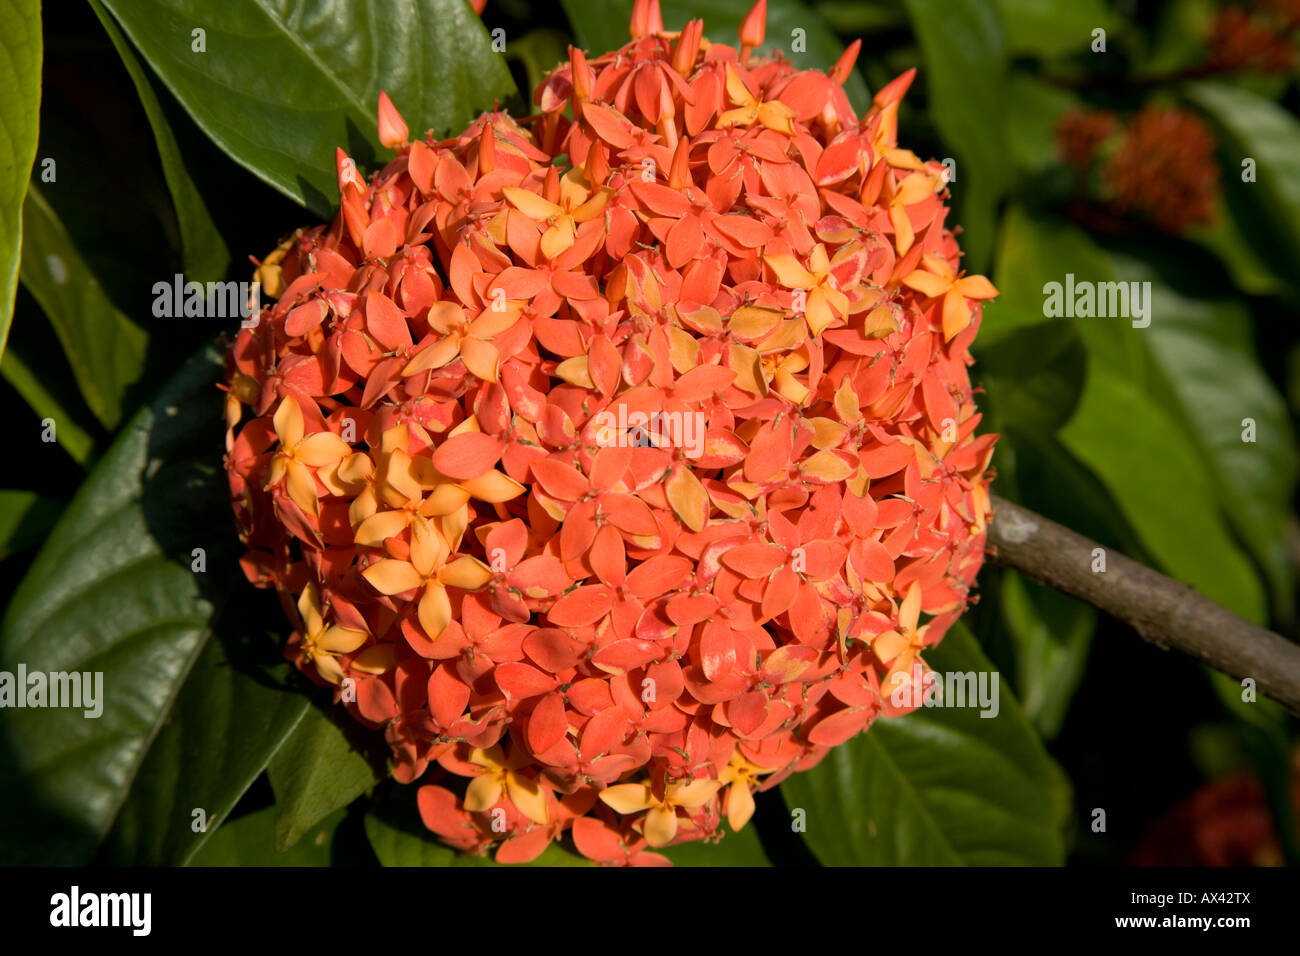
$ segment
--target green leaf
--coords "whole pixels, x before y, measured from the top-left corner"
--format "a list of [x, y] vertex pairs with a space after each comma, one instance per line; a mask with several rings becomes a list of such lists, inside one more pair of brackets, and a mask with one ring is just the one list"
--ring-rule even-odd
[[976, 377], [983, 385], [996, 416], [999, 428], [1011, 427], [1050, 434], [1068, 421], [1082, 392], [1086, 365], [1086, 352], [1077, 331], [1067, 320], [1053, 320], [1023, 327], [980, 350]]
[[148, 335], [113, 306], [102, 286], [86, 264], [57, 216], [33, 183], [24, 204], [22, 282], [46, 313], [69, 361], [86, 404], [106, 428], [114, 430], [128, 406], [127, 391], [143, 372]]
[[1058, 734], [1063, 724], [1072, 698], [1083, 678], [1097, 621], [1096, 609], [1061, 593], [1026, 580], [1013, 570], [1002, 572], [998, 601], [1003, 625], [1009, 637], [1015, 664], [1016, 685], [1026, 714], [1043, 737], [1050, 740]]
[[[231, 622], [236, 602], [227, 605], [215, 624], [217, 636], [209, 640], [185, 682], [162, 730], [153, 742], [109, 836], [110, 861], [115, 865], [181, 865], [191, 860], [222, 823], [311, 706], [300, 682], [288, 680], [288, 664], [267, 667], [269, 661], [283, 658], [277, 647], [264, 636], [256, 643], [232, 637], [230, 631], [248, 633], [247, 622]], [[206, 829], [195, 830], [196, 820], [206, 821]], [[268, 829], [267, 850], [275, 842]]]
[[[508, 44], [506, 54], [508, 58], [519, 61], [524, 66], [530, 90], [536, 89], [550, 71], [568, 59], [569, 36], [558, 31], [542, 26], [527, 33], [523, 37]], [[533, 112], [540, 108], [533, 105]]]
[[1189, 85], [1188, 94], [1191, 101], [1207, 112], [1227, 136], [1229, 144], [1225, 151], [1228, 164], [1223, 175], [1238, 178], [1243, 174], [1242, 161], [1248, 159], [1255, 160], [1256, 182], [1247, 184], [1244, 194], [1254, 197], [1254, 210], [1261, 224], [1267, 224], [1283, 243], [1290, 262], [1292, 275], [1300, 266], [1300, 120], [1272, 101], [1240, 88], [1216, 83], [1202, 82]]
[[[1237, 534], [1266, 573], [1280, 616], [1293, 614], [1294, 581], [1284, 530], [1296, 484], [1298, 461], [1295, 438], [1285, 402], [1263, 369], [1257, 356], [1250, 312], [1240, 303], [1225, 299], [1211, 299], [1180, 291], [1161, 281], [1158, 275], [1140, 259], [1111, 254], [1117, 275], [1126, 281], [1151, 281], [1152, 322], [1144, 341], [1172, 396], [1170, 404], [1180, 415], [1216, 486], [1218, 502]], [[1254, 423], [1254, 441], [1244, 441], [1247, 420]]]
[[[783, 782], [782, 793], [788, 808], [806, 810], [806, 841], [823, 865], [1057, 865], [1065, 854], [1060, 830], [1068, 796], [1063, 777], [1043, 747], [1026, 716], [999, 679], [997, 716], [981, 718], [979, 707], [924, 707], [902, 718], [877, 720], [869, 731], [832, 750], [820, 764]], [[960, 621], [925, 658], [937, 672], [998, 674]]]
[[1012, 55], [1028, 55], [1047, 58], [1089, 53], [1093, 42], [1092, 31], [1098, 28], [1107, 29], [1108, 37], [1118, 27], [1118, 20], [1103, 0], [996, 0], [996, 6], [1009, 51]]
[[[985, 314], [994, 338], [978, 354], [996, 357], [1003, 342], [1025, 335], [1020, 318], [1044, 309], [1046, 282], [1133, 282], [1150, 283], [1146, 304], [1149, 326], [1136, 328], [1126, 317], [1081, 317], [1070, 320], [1087, 347], [1088, 382], [1068, 433], [1076, 426], [1086, 429], [1085, 448], [1067, 438], [1066, 445], [1107, 484], [1146, 549], [1168, 572], [1198, 586], [1220, 588], [1206, 593], [1236, 610], [1258, 608], [1259, 584], [1222, 522], [1225, 515], [1269, 577], [1278, 607], [1289, 607], [1292, 590], [1282, 534], [1297, 471], [1297, 453], [1284, 402], [1258, 363], [1248, 313], [1234, 302], [1176, 290], [1146, 261], [1157, 254], [1148, 250], [1143, 258], [1104, 249], [1074, 225], [1035, 216], [1016, 206], [1006, 215], [998, 252], [998, 283], [1003, 295]], [[1223, 580], [1214, 584], [1217, 553], [1206, 544], [1195, 546], [1195, 527], [1226, 547]], [[1256, 420], [1257, 442], [1242, 442], [1243, 419]], [[1001, 413], [995, 378], [992, 406]], [[1085, 421], [1085, 414], [1100, 414], [1099, 422]], [[1110, 422], [1122, 430], [1109, 435]]]
[[[1110, 258], [1083, 231], [1068, 223], [1033, 214], [1020, 206], [1013, 206], [1004, 216], [999, 237], [995, 282], [1001, 294], [985, 314], [980, 337], [985, 346], [1016, 329], [1056, 317], [1048, 311], [1048, 283], [1064, 286], [1071, 275], [1076, 282], [1106, 283], [1116, 279]], [[1090, 367], [1104, 368], [1144, 385], [1150, 376], [1149, 358], [1146, 353], [1145, 334], [1150, 329], [1134, 328], [1129, 319], [1092, 317], [1071, 320], [1086, 346]]]
[[347, 814], [341, 810], [332, 814], [310, 830], [295, 846], [284, 852], [277, 851], [275, 845], [275, 807], [267, 807], [221, 825], [188, 863], [193, 866], [247, 867], [288, 866], [326, 867], [331, 864], [331, 850], [334, 833]]
[[[767, 56], [778, 51], [797, 68], [828, 70], [843, 52], [843, 45], [818, 14], [797, 0], [768, 0], [765, 44], [756, 50], [756, 55]], [[632, 0], [561, 0], [579, 45], [596, 56], [615, 50], [630, 41], [629, 26], [633, 5]], [[712, 41], [738, 46], [738, 26], [754, 4], [751, 0], [661, 0], [662, 17], [666, 30], [679, 30], [691, 19], [703, 19], [705, 36]], [[870, 105], [870, 95], [860, 75], [855, 70], [844, 87], [855, 110], [862, 112]], [[795, 29], [803, 30], [804, 49], [797, 52], [792, 48]]]
[[[994, 490], [999, 494], [1109, 547], [1116, 547], [1134, 558], [1146, 558], [1143, 548], [1122, 516], [1110, 491], [1076, 458], [1067, 451], [1057, 436], [1046, 436], [1032, 431], [1020, 432], [1012, 431], [1001, 436], [996, 447], [997, 479]], [[990, 431], [999, 431], [990, 424]]]
[[1016, 120], [1008, 125], [1008, 147], [1021, 176], [1047, 172], [1051, 175], [1064, 176], [1062, 162], [1056, 150], [1055, 133], [1061, 115], [1083, 103], [1077, 94], [1052, 84], [1029, 72], [1013, 71], [1008, 78], [1005, 93], [1007, 100], [1007, 114]]
[[160, 159], [174, 205], [182, 243], [184, 265], [189, 278], [200, 281], [218, 280], [223, 277], [230, 262], [229, 253], [189, 173], [173, 133], [147, 75], [121, 32], [105, 11], [100, 0], [90, 0], [92, 8], [115, 46], [132, 80], [152, 128]]
[[[1249, 235], [1251, 221], [1248, 217], [1243, 224], [1237, 208], [1237, 202], [1221, 200], [1210, 224], [1193, 226], [1184, 232], [1184, 237], [1199, 245], [1219, 260], [1242, 292], [1256, 296], [1270, 296], [1287, 292], [1287, 281], [1274, 271], [1257, 249], [1253, 237]], [[1230, 184], [1240, 191], [1247, 191], [1252, 184]]]
[[325, 0], [297, 8], [270, 0], [229, 0], [216, 8], [204, 0], [103, 0], [150, 66], [205, 133], [230, 156], [272, 186], [324, 217], [337, 202], [335, 147], [342, 147], [364, 168], [387, 154], [377, 141], [377, 94], [386, 90], [416, 136], [430, 127], [439, 135], [462, 130], [477, 114], [516, 92], [503, 56], [493, 52], [484, 26], [465, 0]]
[[[0, 716], [0, 801], [7, 808], [0, 826], [0, 857], [54, 864], [87, 862], [115, 818], [207, 637], [214, 604], [224, 596], [219, 568], [234, 568], [233, 534], [201, 517], [226, 506], [228, 491], [220, 462], [221, 430], [217, 382], [219, 357], [207, 350], [188, 363], [151, 403], [140, 410], [96, 466], [63, 515], [18, 588], [0, 627], [0, 670], [15, 673], [20, 664], [29, 672], [101, 672], [100, 717], [85, 718], [83, 708], [3, 709]], [[206, 575], [191, 572], [192, 548], [205, 547], [210, 570]]]
[[33, 546], [44, 538], [55, 523], [63, 507], [61, 502], [40, 495], [35, 491], [12, 490], [0, 490], [0, 560]]
[[0, 0], [0, 21], [5, 25], [0, 34], [0, 127], [4, 132], [0, 146], [0, 356], [7, 341], [17, 287], [20, 255], [19, 237], [23, 235], [23, 202], [37, 147], [41, 90], [42, 40], [39, 0]]
[[[498, 866], [491, 858], [460, 853], [441, 843], [424, 827], [417, 814], [410, 794], [404, 794], [400, 801], [378, 805], [365, 816], [364, 827], [371, 846], [384, 867], [469, 867]], [[592, 862], [554, 842], [539, 857], [529, 863], [513, 865], [532, 867], [549, 867], [590, 866]]]
[[837, 33], [855, 37], [870, 32], [906, 27], [906, 13], [902, 10], [900, 0], [817, 0], [812, 7]]
[[87, 431], [78, 425], [75, 418], [50, 391], [40, 376], [27, 366], [14, 349], [8, 349], [0, 360], [0, 374], [19, 394], [40, 419], [52, 419], [55, 425], [55, 444], [62, 449], [80, 466], [88, 465], [95, 441]]
[[[346, 731], [322, 710], [311, 707], [271, 759], [267, 769], [277, 803], [276, 846], [282, 850], [289, 848], [322, 819], [372, 788], [381, 777], [375, 768], [380, 758], [375, 751], [375, 743], [360, 726], [350, 722]], [[352, 720], [344, 714], [343, 721]]]
[[929, 99], [929, 112], [957, 163], [952, 190], [957, 206], [955, 220], [964, 230], [961, 241], [966, 269], [975, 273], [986, 269], [995, 241], [995, 209], [1007, 183], [1007, 123], [1005, 112], [1007, 58], [1001, 28], [993, 8], [984, 0], [906, 0], [905, 4], [924, 56], [923, 76]]
[[1213, 22], [1220, 9], [1214, 0], [1168, 0], [1161, 7], [1152, 30], [1148, 49], [1144, 55], [1134, 58], [1134, 78], [1150, 79], [1169, 76], [1204, 63]]
[[1216, 490], [1200, 454], [1176, 422], [1145, 393], [1106, 369], [1093, 369], [1075, 418], [1060, 433], [1065, 446], [1098, 475], [1113, 493], [1125, 517], [1163, 568], [1174, 577], [1195, 587], [1211, 599], [1252, 620], [1259, 621], [1264, 617], [1264, 594], [1250, 564], [1229, 535], [1218, 514]]

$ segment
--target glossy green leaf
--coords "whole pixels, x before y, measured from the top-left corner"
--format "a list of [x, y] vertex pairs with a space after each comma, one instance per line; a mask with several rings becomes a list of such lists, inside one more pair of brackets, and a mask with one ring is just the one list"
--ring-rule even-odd
[[[798, 0], [768, 0], [765, 42], [755, 53], [760, 56], [779, 52], [799, 69], [830, 69], [843, 51], [843, 45], [817, 13]], [[632, 0], [561, 0], [578, 44], [589, 52], [598, 55], [615, 50], [629, 41], [629, 26], [633, 5]], [[706, 38], [737, 47], [739, 25], [754, 3], [750, 0], [660, 0], [665, 29], [678, 31], [691, 19], [703, 19]], [[870, 105], [870, 96], [860, 75], [855, 71], [844, 86], [851, 102], [860, 113]], [[803, 30], [799, 51], [795, 50], [796, 30]]]
[[315, 707], [309, 707], [293, 731], [271, 758], [267, 770], [277, 803], [276, 846], [283, 850], [293, 845], [312, 827], [331, 813], [349, 804], [356, 798], [373, 787], [381, 777], [375, 768], [382, 765], [374, 747], [382, 745], [382, 737], [370, 736], [345, 713], [338, 719], [347, 723], [346, 730], [327, 713]]
[[203, 131], [231, 157], [271, 185], [324, 217], [337, 202], [335, 147], [342, 147], [364, 168], [389, 155], [377, 142], [378, 92], [387, 91], [416, 137], [430, 127], [439, 135], [460, 131], [478, 114], [516, 92], [503, 56], [493, 51], [484, 26], [465, 0], [325, 0], [305, 6], [278, 0], [231, 0], [216, 6], [202, 0], [103, 0], [141, 54]]
[[[823, 865], [1053, 865], [1061, 863], [1064, 853], [1060, 828], [1068, 796], [1061, 773], [1042, 746], [1029, 720], [998, 677], [997, 716], [981, 717], [980, 707], [925, 707], [901, 718], [876, 721], [869, 731], [836, 748], [814, 769], [794, 775], [782, 784], [782, 794], [790, 811], [805, 810], [806, 841]], [[961, 622], [925, 658], [938, 673], [984, 673], [991, 689], [992, 666]]]
[[[368, 841], [384, 867], [477, 867], [498, 865], [489, 857], [460, 853], [439, 842], [423, 825], [416, 812], [410, 794], [403, 794], [398, 801], [377, 806], [366, 815], [364, 823]], [[554, 841], [538, 858], [520, 866], [543, 867], [591, 866], [591, 862]]]
[[[1087, 348], [1088, 379], [1083, 403], [1106, 424], [1082, 421], [1086, 410], [1080, 407], [1071, 423], [1087, 431], [1086, 447], [1067, 439], [1066, 446], [1104, 480], [1148, 552], [1169, 572], [1192, 583], [1214, 581], [1218, 555], [1213, 548], [1192, 546], [1202, 530], [1226, 547], [1220, 594], [1235, 594], [1233, 609], [1257, 608], [1259, 583], [1222, 523], [1225, 514], [1269, 576], [1276, 595], [1290, 595], [1281, 533], [1296, 475], [1296, 449], [1283, 401], [1258, 364], [1246, 310], [1228, 301], [1180, 293], [1135, 255], [1107, 251], [1074, 225], [1032, 215], [1018, 207], [1008, 211], [1000, 239], [997, 279], [1002, 296], [985, 314], [994, 340], [983, 349], [995, 356], [1005, 337], [1024, 334], [1019, 318], [1044, 309], [1047, 283], [1120, 282], [1151, 283], [1144, 294], [1149, 324], [1138, 328], [1126, 317], [1070, 318]], [[1242, 442], [1245, 418], [1255, 419], [1258, 441]], [[1109, 434], [1110, 423], [1124, 430]]]
[[1296, 485], [1298, 462], [1296, 443], [1285, 402], [1259, 363], [1250, 312], [1238, 302], [1183, 293], [1161, 281], [1152, 269], [1136, 258], [1111, 255], [1117, 274], [1125, 281], [1151, 281], [1153, 321], [1144, 340], [1173, 397], [1172, 401], [1213, 480], [1222, 509], [1250, 552], [1265, 571], [1281, 615], [1291, 615], [1294, 590], [1293, 573], [1284, 531]]
[[997, 468], [995, 492], [1072, 529], [1106, 546], [1118, 548], [1131, 557], [1151, 561], [1121, 513], [1110, 490], [1082, 463], [1065, 448], [1057, 435], [1048, 436], [1031, 431], [1021, 432], [1012, 431], [999, 438], [994, 460]]
[[1254, 198], [1253, 206], [1259, 219], [1270, 226], [1284, 244], [1291, 263], [1291, 275], [1300, 267], [1300, 120], [1281, 106], [1255, 93], [1225, 84], [1203, 82], [1190, 85], [1188, 94], [1193, 103], [1205, 110], [1229, 139], [1223, 153], [1228, 164], [1224, 176], [1242, 177], [1244, 160], [1253, 160], [1256, 179], [1241, 192]]
[[[234, 636], [247, 630], [248, 621], [234, 621], [240, 601], [228, 604], [215, 623], [216, 632], [191, 670], [158, 736], [154, 740], [108, 838], [108, 860], [119, 865], [180, 865], [192, 859], [219, 827], [311, 706], [299, 682], [288, 680], [288, 664], [267, 665], [282, 657], [277, 646], [265, 637], [255, 643]], [[267, 833], [268, 850], [274, 843], [273, 834]]]
[[1230, 536], [1217, 511], [1217, 495], [1205, 463], [1176, 420], [1130, 382], [1102, 369], [1092, 372], [1077, 413], [1060, 434], [1065, 445], [1109, 486], [1125, 517], [1166, 572], [1195, 587], [1211, 599], [1254, 621], [1264, 618], [1265, 596], [1250, 564]]
[[105, 11], [100, 0], [90, 0], [92, 8], [107, 32], [132, 80], [153, 132], [163, 170], [172, 198], [181, 237], [185, 270], [190, 279], [207, 282], [223, 278], [230, 261], [229, 253], [190, 175], [164, 112], [147, 74], [119, 29]]
[[42, 39], [39, 0], [0, 0], [0, 21], [5, 27], [0, 33], [0, 127], [5, 133], [0, 139], [0, 356], [7, 340], [18, 281], [20, 253], [20, 238], [23, 234], [23, 202], [37, 147], [41, 85]]
[[[217, 569], [233, 567], [233, 534], [209, 519], [228, 497], [220, 461], [221, 425], [215, 384], [220, 367], [216, 355], [206, 351], [188, 363], [151, 403], [141, 409], [111, 446], [76, 495], [18, 587], [0, 627], [0, 670], [11, 672], [102, 672], [101, 716], [86, 718], [84, 708], [3, 709], [0, 715], [0, 796], [6, 809], [0, 821], [0, 857], [52, 864], [87, 862], [114, 820], [208, 635], [214, 604], [223, 598], [225, 579]], [[194, 547], [206, 548], [210, 571], [199, 575], [190, 570]]]
[[98, 280], [86, 264], [57, 216], [33, 183], [24, 204], [22, 282], [43, 309], [54, 328], [88, 407], [108, 430], [115, 428], [128, 408], [127, 390], [138, 381], [144, 365], [148, 335], [114, 307]]
[[223, 824], [188, 862], [192, 866], [245, 867], [288, 866], [324, 867], [330, 865], [333, 835], [345, 816], [343, 810], [332, 814], [310, 830], [294, 847], [282, 852], [275, 848], [275, 807], [267, 807]]
[[1167, 0], [1161, 6], [1154, 25], [1145, 55], [1137, 58], [1134, 64], [1135, 76], [1143, 78], [1166, 77], [1203, 63], [1208, 50], [1208, 39], [1213, 21], [1220, 9], [1215, 0]]
[[951, 189], [957, 209], [946, 225], [960, 224], [964, 230], [961, 241], [966, 269], [978, 273], [986, 269], [995, 241], [995, 208], [1006, 186], [1007, 169], [1005, 104], [1007, 59], [1001, 27], [993, 7], [983, 0], [906, 0], [905, 4], [924, 57], [922, 76], [928, 97], [928, 111], [956, 162], [956, 176]]

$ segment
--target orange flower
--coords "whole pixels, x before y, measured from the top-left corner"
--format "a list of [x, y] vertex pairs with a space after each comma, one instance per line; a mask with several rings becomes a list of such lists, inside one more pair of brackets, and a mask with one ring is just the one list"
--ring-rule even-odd
[[898, 107], [912, 74], [886, 84], [860, 118], [844, 93], [858, 44], [826, 74], [755, 56], [765, 37], [763, 0], [744, 18], [738, 49], [705, 41], [702, 22], [666, 33], [656, 0], [635, 0], [630, 43], [601, 57], [573, 50], [536, 91], [540, 113], [524, 124], [492, 112], [448, 140], [416, 139], [386, 95], [378, 104], [380, 139], [398, 158], [367, 178], [339, 151], [340, 212], [332, 226], [302, 230], [262, 264], [280, 296], [230, 348], [225, 392], [229, 482], [249, 579], [299, 604], [287, 655], [367, 726], [382, 728], [400, 782], [422, 781], [416, 798], [425, 824], [453, 848], [528, 861], [560, 839], [601, 865], [663, 865], [654, 849], [744, 826], [754, 812], [753, 791], [801, 768], [895, 709], [888, 691], [963, 612], [984, 556], [992, 436], [979, 436], [967, 351], [992, 285], [961, 273], [957, 240], [944, 226], [946, 186], [939, 168], [897, 145]]
[[726, 91], [735, 108], [720, 115], [716, 122], [718, 129], [736, 125], [749, 127], [757, 123], [768, 129], [789, 135], [794, 135], [793, 111], [781, 101], [765, 102], [754, 95], [734, 67], [728, 64], [727, 68]]
[[326, 627], [320, 602], [319, 592], [315, 584], [309, 582], [299, 598], [298, 608], [303, 624], [299, 646], [305, 660], [312, 663], [321, 677], [333, 684], [338, 684], [343, 677], [343, 669], [336, 657], [356, 652], [365, 642], [368, 635], [362, 630], [335, 625]]
[[318, 514], [318, 496], [312, 469], [338, 465], [352, 450], [337, 434], [325, 430], [306, 436], [302, 409], [294, 398], [287, 397], [282, 400], [274, 418], [275, 433], [280, 443], [280, 451], [272, 461], [267, 485], [278, 485], [283, 481], [289, 495], [300, 508], [312, 515]]
[[994, 298], [998, 293], [986, 277], [980, 276], [959, 276], [946, 259], [927, 253], [921, 258], [926, 270], [916, 270], [903, 277], [901, 283], [931, 298], [943, 297], [942, 324], [945, 341], [950, 340], [970, 324], [971, 311], [966, 299], [983, 300]]
[[608, 192], [599, 188], [593, 195], [584, 182], [580, 170], [570, 170], [559, 181], [558, 202], [552, 202], [533, 192], [518, 187], [504, 187], [502, 192], [512, 205], [530, 219], [547, 224], [547, 229], [541, 239], [541, 252], [546, 259], [553, 259], [573, 246], [576, 236], [577, 224], [587, 222], [601, 215], [608, 198]]

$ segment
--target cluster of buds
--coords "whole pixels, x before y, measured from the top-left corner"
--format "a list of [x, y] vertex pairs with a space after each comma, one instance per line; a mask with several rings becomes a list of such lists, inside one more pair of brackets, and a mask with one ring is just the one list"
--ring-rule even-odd
[[1250, 71], [1264, 73], [1289, 73], [1295, 65], [1295, 46], [1287, 34], [1294, 31], [1300, 23], [1300, 5], [1293, 2], [1265, 3], [1265, 16], [1259, 17], [1240, 7], [1230, 6], [1220, 11], [1211, 23], [1208, 41], [1208, 51], [1204, 71], [1210, 73]]
[[1109, 223], [1088, 215], [1089, 224], [1106, 231], [1126, 225], [1128, 220], [1140, 220], [1173, 235], [1212, 222], [1220, 199], [1219, 167], [1213, 156], [1218, 144], [1202, 120], [1185, 110], [1148, 104], [1122, 125], [1109, 110], [1069, 110], [1059, 118], [1055, 132], [1057, 153], [1074, 169], [1080, 194], [1093, 200], [1104, 213], [1122, 221]]
[[[525, 862], [563, 835], [599, 863], [665, 863], [653, 849], [745, 826], [754, 797], [884, 717], [907, 711], [896, 692], [923, 678], [921, 655], [965, 610], [984, 552], [992, 435], [978, 436], [968, 356], [992, 284], [963, 272], [947, 216], [945, 168], [896, 146], [896, 113], [910, 73], [884, 87], [860, 119], [843, 91], [858, 43], [827, 74], [752, 55], [765, 39], [763, 0], [742, 23], [739, 49], [706, 41], [699, 20], [667, 33], [655, 1], [637, 0], [629, 44], [597, 59], [576, 50], [537, 89], [538, 112], [524, 121], [489, 113], [452, 140], [410, 139], [405, 121], [381, 94], [378, 133], [397, 158], [368, 179], [339, 151], [340, 212], [332, 224], [297, 233], [261, 265], [263, 287], [279, 296], [228, 352], [228, 473], [250, 581], [276, 589], [296, 626], [288, 654], [365, 724], [386, 734], [398, 781], [415, 782], [424, 823], [454, 848]], [[644, 422], [698, 422], [695, 447]]]

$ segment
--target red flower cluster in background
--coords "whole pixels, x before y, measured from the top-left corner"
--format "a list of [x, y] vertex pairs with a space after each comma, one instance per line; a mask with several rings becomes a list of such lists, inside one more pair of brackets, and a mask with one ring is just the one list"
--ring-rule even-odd
[[1133, 118], [1119, 147], [1104, 166], [1103, 177], [1112, 207], [1120, 214], [1136, 213], [1148, 219], [1158, 228], [1175, 234], [1192, 225], [1211, 223], [1219, 197], [1219, 167], [1214, 158], [1216, 142], [1204, 123], [1190, 112], [1148, 104]]
[[1288, 73], [1295, 64], [1295, 47], [1286, 34], [1296, 28], [1299, 12], [1294, 2], [1274, 3], [1263, 5], [1269, 16], [1262, 19], [1239, 7], [1228, 7], [1219, 12], [1211, 23], [1205, 72], [1254, 71], [1264, 73]]
[[[739, 49], [706, 41], [699, 20], [666, 33], [656, 3], [639, 0], [626, 47], [590, 60], [577, 50], [536, 91], [540, 113], [521, 121], [490, 113], [453, 140], [415, 139], [386, 97], [380, 97], [379, 136], [398, 156], [369, 180], [339, 151], [340, 215], [289, 240], [260, 266], [265, 288], [279, 297], [229, 350], [228, 473], [249, 579], [279, 591], [296, 627], [289, 654], [367, 725], [384, 730], [400, 782], [422, 781], [418, 803], [427, 826], [453, 847], [510, 861], [530, 860], [568, 830], [579, 852], [602, 863], [665, 863], [651, 848], [718, 835], [723, 816], [739, 829], [750, 818], [754, 789], [770, 787], [900, 708], [891, 693], [921, 675], [920, 655], [963, 613], [983, 558], [992, 436], [980, 436], [967, 368], [989, 281], [964, 274], [947, 217], [945, 169], [896, 146], [896, 113], [911, 74], [886, 86], [858, 119], [843, 90], [858, 44], [827, 74], [751, 55], [764, 40], [763, 2], [742, 23]], [[678, 439], [699, 423], [697, 447]]]
[[[1189, 111], [1148, 104], [1122, 126], [1109, 110], [1071, 109], [1062, 114], [1054, 130], [1057, 153], [1076, 171], [1076, 187], [1082, 196], [1089, 195], [1089, 171], [1097, 169], [1095, 199], [1107, 215], [1142, 220], [1163, 231], [1177, 234], [1193, 226], [1212, 223], [1220, 198], [1220, 168], [1214, 157], [1217, 143], [1205, 124]], [[1110, 230], [1119, 224], [1086, 217], [1094, 228]], [[1107, 150], [1107, 141], [1114, 139], [1113, 148]]]

